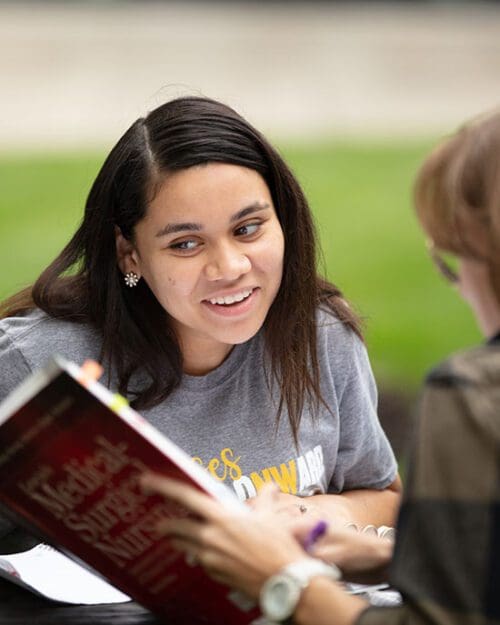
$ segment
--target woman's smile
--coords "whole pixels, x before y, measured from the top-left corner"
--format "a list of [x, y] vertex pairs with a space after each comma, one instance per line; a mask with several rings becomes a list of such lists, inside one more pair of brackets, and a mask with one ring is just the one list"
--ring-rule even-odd
[[222, 296], [221, 295], [207, 299], [202, 302], [208, 309], [212, 313], [226, 317], [234, 317], [240, 315], [244, 315], [252, 312], [253, 307], [259, 295], [259, 287], [247, 289], [241, 289], [233, 294]]

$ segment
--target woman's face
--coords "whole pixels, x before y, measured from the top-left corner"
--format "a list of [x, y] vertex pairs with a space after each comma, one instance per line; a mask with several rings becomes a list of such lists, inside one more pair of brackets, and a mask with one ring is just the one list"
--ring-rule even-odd
[[134, 245], [122, 269], [139, 273], [169, 315], [180, 340], [187, 373], [203, 373], [220, 364], [232, 347], [253, 337], [262, 326], [281, 283], [284, 251], [284, 239], [267, 184], [257, 172], [244, 167], [220, 163], [211, 163], [193, 167], [168, 175], [149, 207], [146, 216], [136, 225]]

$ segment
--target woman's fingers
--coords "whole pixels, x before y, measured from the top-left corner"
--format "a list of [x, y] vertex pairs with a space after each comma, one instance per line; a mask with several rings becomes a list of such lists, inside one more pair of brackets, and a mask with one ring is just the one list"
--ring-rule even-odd
[[289, 529], [291, 534], [297, 539], [299, 543], [303, 544], [305, 540], [309, 537], [312, 530], [317, 526], [318, 522], [318, 518], [315, 516], [311, 516], [304, 514], [299, 517], [293, 520], [289, 525]]
[[191, 541], [200, 542], [203, 537], [202, 532], [205, 526], [198, 522], [187, 518], [177, 519], [165, 519], [159, 522], [156, 526], [156, 530], [161, 536], [178, 537], [188, 539]]
[[272, 510], [277, 503], [278, 503], [280, 490], [277, 485], [273, 483], [266, 483], [261, 489], [256, 497], [252, 501], [252, 508], [256, 511], [267, 511]]
[[[171, 546], [176, 550], [185, 554], [185, 560], [188, 565], [193, 566], [200, 565], [212, 574], [220, 571], [217, 565], [220, 559], [219, 554], [214, 551], [195, 544], [188, 540], [184, 540], [179, 538], [171, 539]], [[228, 561], [223, 562], [226, 568], [228, 565]]]
[[202, 542], [198, 542], [190, 537], [181, 537], [177, 527], [168, 527], [166, 533], [171, 536], [170, 541], [172, 548], [184, 554], [186, 563], [191, 566], [201, 565], [212, 578], [223, 583], [230, 584], [235, 572], [238, 572], [240, 565], [234, 563], [237, 561], [227, 554], [223, 554], [220, 550], [215, 547]]
[[190, 541], [179, 538], [175, 538], [170, 541], [172, 548], [185, 554], [187, 562], [192, 565], [199, 563], [199, 547], [195, 545]]
[[205, 519], [211, 519], [218, 518], [220, 511], [220, 504], [210, 497], [189, 485], [183, 482], [152, 473], [148, 473], [141, 476], [140, 482], [142, 487], [145, 491], [152, 492], [162, 495], [166, 498], [177, 503], [186, 508], [193, 513]]

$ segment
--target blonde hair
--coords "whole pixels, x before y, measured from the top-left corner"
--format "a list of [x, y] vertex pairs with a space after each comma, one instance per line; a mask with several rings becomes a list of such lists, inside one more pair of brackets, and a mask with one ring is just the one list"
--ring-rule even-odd
[[417, 175], [414, 190], [414, 204], [417, 215], [424, 230], [437, 248], [464, 257], [471, 257], [488, 263], [495, 292], [500, 302], [500, 111], [496, 111], [477, 118], [464, 125], [453, 135], [442, 141], [425, 160]]

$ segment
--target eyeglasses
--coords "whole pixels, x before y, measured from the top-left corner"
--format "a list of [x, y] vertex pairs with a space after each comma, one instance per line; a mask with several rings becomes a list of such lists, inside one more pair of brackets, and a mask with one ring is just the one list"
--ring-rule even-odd
[[433, 242], [428, 240], [426, 243], [430, 257], [438, 270], [445, 279], [451, 283], [455, 284], [459, 282], [458, 263], [458, 259], [454, 256], [450, 254], [438, 251]]

